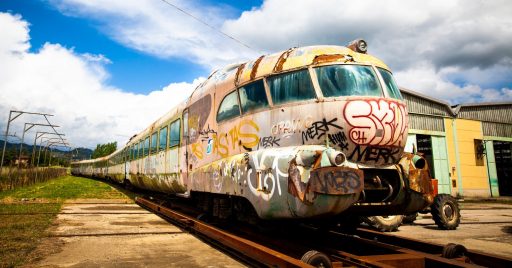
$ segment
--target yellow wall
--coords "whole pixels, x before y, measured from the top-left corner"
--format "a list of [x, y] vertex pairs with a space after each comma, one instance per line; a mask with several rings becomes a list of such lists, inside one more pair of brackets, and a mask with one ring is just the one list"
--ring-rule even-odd
[[[490, 196], [486, 163], [483, 160], [483, 165], [477, 166], [475, 158], [476, 153], [474, 146], [474, 140], [477, 139], [483, 140], [482, 130], [480, 121], [461, 119], [445, 119], [445, 123], [447, 138], [448, 155], [450, 168], [455, 166], [455, 171], [450, 178], [457, 181], [457, 187], [452, 190], [458, 192], [462, 188], [462, 194], [465, 196]], [[456, 145], [454, 141], [456, 139]]]
[[450, 179], [452, 182], [455, 181], [457, 187], [453, 187], [454, 183], [451, 183], [452, 189], [452, 195], [456, 195], [458, 191], [459, 183], [457, 182], [458, 178], [457, 174], [458, 170], [457, 166], [455, 148], [454, 138], [454, 134], [452, 125], [454, 122], [454, 120], [450, 118], [445, 118], [444, 120], [446, 136], [446, 140], [448, 160]]

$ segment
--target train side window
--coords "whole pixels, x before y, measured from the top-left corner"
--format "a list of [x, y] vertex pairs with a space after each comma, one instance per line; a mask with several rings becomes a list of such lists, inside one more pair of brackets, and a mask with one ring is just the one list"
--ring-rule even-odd
[[243, 86], [239, 88], [240, 102], [241, 102], [242, 112], [244, 114], [252, 110], [264, 107], [268, 107], [269, 105], [266, 95], [263, 80], [259, 80], [252, 83]]
[[238, 101], [237, 91], [234, 91], [225, 96], [220, 105], [218, 110], [217, 117], [217, 122], [225, 121], [238, 116], [240, 115], [240, 111]]
[[140, 141], [138, 145], [138, 158], [141, 158], [143, 155], [143, 141]]
[[160, 130], [159, 137], [159, 151], [165, 150], [167, 146], [167, 131], [168, 129], [166, 125], [165, 127]]
[[306, 68], [302, 70], [296, 71], [278, 75], [273, 76], [268, 78], [267, 81], [270, 88], [270, 91], [273, 103], [277, 105], [280, 104], [297, 101], [312, 99], [316, 97], [314, 89], [309, 72]]
[[156, 132], [152, 134], [151, 137], [150, 144], [151, 142], [151, 149], [150, 151], [152, 155], [154, 153], [158, 151], [157, 150], [158, 147], [157, 146], [158, 132]]
[[371, 66], [351, 65], [332, 65], [315, 68], [315, 69], [323, 95], [326, 97], [349, 96], [382, 96], [382, 92], [376, 75]]
[[174, 147], [180, 144], [180, 120], [178, 119], [176, 120], [170, 124], [169, 147]]
[[144, 146], [143, 155], [145, 156], [149, 155], [149, 149], [150, 143], [149, 136], [145, 138], [144, 142]]
[[392, 74], [388, 71], [384, 69], [380, 68], [377, 68], [382, 77], [384, 81], [385, 87], [388, 93], [388, 95], [392, 98], [399, 99], [403, 99], [403, 98], [397, 85], [394, 79]]

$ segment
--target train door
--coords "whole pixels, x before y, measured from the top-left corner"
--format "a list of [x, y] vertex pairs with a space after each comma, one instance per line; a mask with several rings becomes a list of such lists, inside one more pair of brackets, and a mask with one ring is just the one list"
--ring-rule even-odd
[[494, 141], [493, 143], [495, 160], [497, 173], [498, 181], [499, 192], [500, 196], [512, 196], [512, 142]]
[[182, 117], [182, 136], [179, 153], [180, 151], [179, 163], [182, 181], [186, 188], [190, 189], [191, 185], [189, 185], [188, 177], [189, 169], [191, 169], [191, 166], [189, 166], [189, 157], [190, 153], [188, 148], [189, 138], [188, 122], [189, 114], [188, 109], [184, 111]]

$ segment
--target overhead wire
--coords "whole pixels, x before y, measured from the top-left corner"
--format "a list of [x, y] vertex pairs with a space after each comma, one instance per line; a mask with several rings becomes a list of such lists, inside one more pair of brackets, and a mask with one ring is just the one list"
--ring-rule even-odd
[[257, 52], [259, 52], [254, 49], [248, 45], [234, 37], [224, 32], [210, 24], [204, 21], [190, 13], [183, 9], [170, 2], [167, 0], [161, 0], [161, 1], [174, 8], [192, 18], [204, 25], [208, 27], [226, 37], [247, 48], [253, 51]]

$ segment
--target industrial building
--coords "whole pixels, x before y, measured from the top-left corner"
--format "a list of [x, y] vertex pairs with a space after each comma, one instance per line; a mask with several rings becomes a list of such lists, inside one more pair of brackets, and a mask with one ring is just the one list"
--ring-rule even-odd
[[463, 104], [452, 106], [448, 103], [401, 87], [402, 94], [408, 106], [409, 118], [409, 134], [405, 151], [416, 151], [424, 154], [428, 161], [431, 168], [432, 176], [438, 179], [440, 193], [448, 193], [455, 196], [472, 197], [487, 197], [512, 196], [512, 102], [494, 103]]

